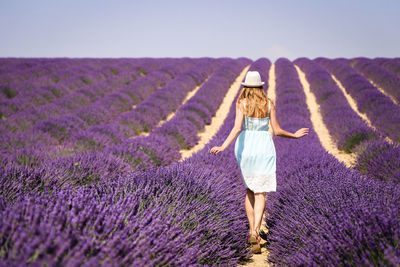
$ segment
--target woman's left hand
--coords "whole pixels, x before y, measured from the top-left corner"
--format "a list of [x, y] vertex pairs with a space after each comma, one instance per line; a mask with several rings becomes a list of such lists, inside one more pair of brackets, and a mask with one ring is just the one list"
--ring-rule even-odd
[[214, 147], [210, 149], [210, 153], [217, 154], [220, 152], [224, 151], [224, 149], [220, 146], [214, 146]]

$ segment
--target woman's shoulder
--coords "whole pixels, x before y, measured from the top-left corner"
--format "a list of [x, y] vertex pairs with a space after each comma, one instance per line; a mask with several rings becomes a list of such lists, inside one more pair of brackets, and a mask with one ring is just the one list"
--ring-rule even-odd
[[246, 99], [244, 98], [240, 99], [239, 100], [237, 103], [238, 105], [243, 106], [246, 104]]
[[274, 105], [275, 104], [274, 100], [268, 97], [267, 96], [268, 102], [269, 102], [273, 104]]
[[238, 108], [243, 112], [244, 112], [245, 106], [245, 101], [244, 103], [243, 99], [239, 99], [236, 103], [236, 108]]

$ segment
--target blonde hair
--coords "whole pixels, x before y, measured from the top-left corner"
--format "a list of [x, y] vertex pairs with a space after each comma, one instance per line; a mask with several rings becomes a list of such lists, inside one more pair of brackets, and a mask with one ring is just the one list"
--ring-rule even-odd
[[246, 104], [245, 106], [244, 113], [246, 116], [253, 117], [266, 117], [268, 112], [268, 98], [265, 93], [262, 86], [260, 87], [246, 87], [244, 86], [241, 91], [237, 100], [237, 104], [239, 104], [245, 100], [246, 100]]

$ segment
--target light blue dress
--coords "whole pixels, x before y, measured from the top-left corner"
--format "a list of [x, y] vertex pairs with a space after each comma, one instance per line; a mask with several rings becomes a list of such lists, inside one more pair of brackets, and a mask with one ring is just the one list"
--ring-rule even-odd
[[268, 113], [266, 118], [258, 118], [245, 116], [244, 118], [242, 131], [237, 138], [235, 142], [235, 156], [241, 171], [243, 181], [246, 187], [255, 193], [263, 192], [276, 191], [277, 184], [276, 179], [276, 152], [272, 137], [268, 130], [270, 117], [270, 103], [268, 103]]

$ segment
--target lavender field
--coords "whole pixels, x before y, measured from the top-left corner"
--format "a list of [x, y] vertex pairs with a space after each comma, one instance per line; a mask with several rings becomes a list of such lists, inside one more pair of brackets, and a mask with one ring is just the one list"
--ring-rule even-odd
[[[211, 147], [222, 144], [233, 126], [235, 117], [235, 102], [241, 87], [237, 86], [247, 70], [258, 70], [265, 84], [264, 91], [275, 101], [278, 121], [282, 128], [291, 132], [306, 126], [310, 131], [306, 137], [297, 140], [273, 136], [277, 154], [277, 192], [267, 193], [265, 226], [269, 229], [263, 235], [268, 253], [264, 258], [266, 265], [289, 266], [400, 266], [400, 58], [298, 58], [292, 61], [282, 57], [273, 62], [264, 57], [254, 61], [246, 58], [122, 58], [118, 59], [72, 58], [0, 58], [0, 266], [237, 266], [251, 263], [252, 253], [247, 244], [248, 223], [244, 206], [245, 189], [231, 145], [227, 150], [216, 155], [208, 153]], [[305, 90], [298, 71], [304, 73], [328, 134], [322, 134], [313, 120]], [[223, 125], [214, 125], [213, 119], [232, 89], [236, 97], [229, 102], [229, 113], [224, 115]], [[210, 124], [217, 132], [204, 141], [200, 135], [206, 132]], [[338, 152], [328, 151], [322, 142], [327, 139]], [[350, 156], [355, 161], [343, 162], [341, 155]], [[196, 145], [203, 142], [205, 146], [195, 150]], [[190, 153], [189, 157], [182, 158], [183, 153]]]

